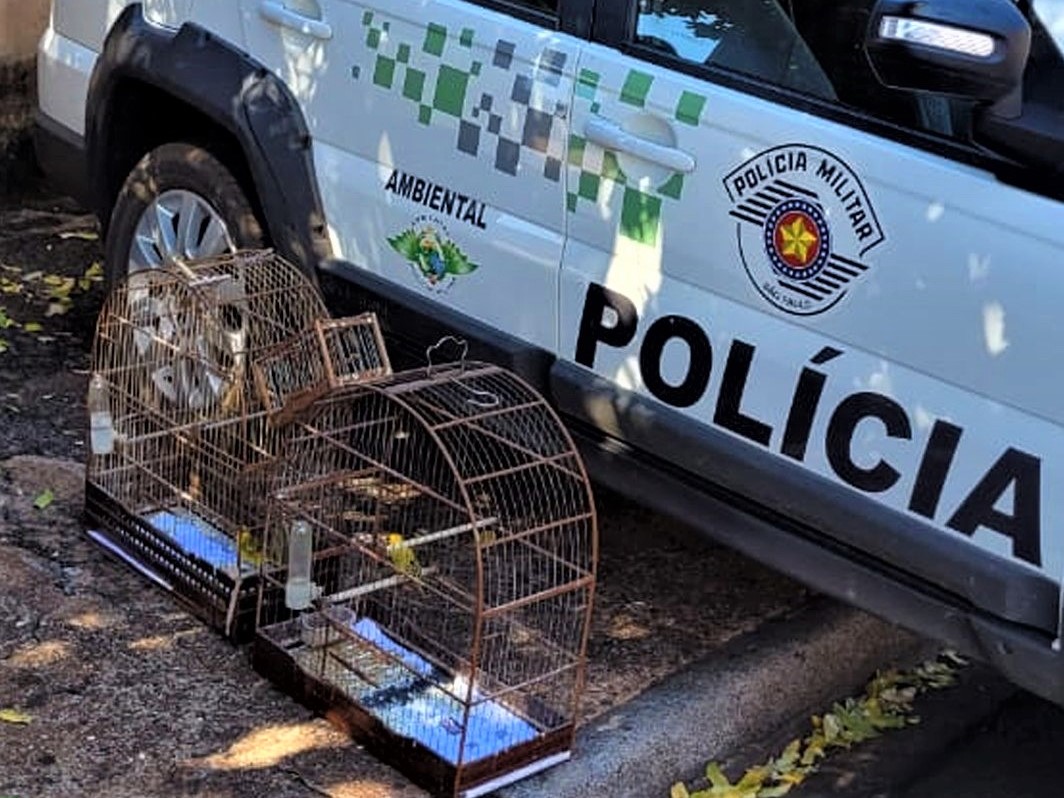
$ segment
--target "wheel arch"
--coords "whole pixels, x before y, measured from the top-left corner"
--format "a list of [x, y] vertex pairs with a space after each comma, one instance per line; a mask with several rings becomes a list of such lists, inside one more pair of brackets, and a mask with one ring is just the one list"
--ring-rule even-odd
[[332, 255], [315, 177], [310, 136], [297, 101], [279, 79], [247, 55], [198, 26], [187, 24], [175, 33], [145, 21], [140, 4], [129, 6], [111, 29], [91, 79], [86, 112], [86, 144], [91, 202], [105, 230], [116, 198], [127, 175], [146, 152], [168, 141], [185, 141], [207, 148], [232, 170], [261, 217], [274, 248], [313, 276], [318, 263]]

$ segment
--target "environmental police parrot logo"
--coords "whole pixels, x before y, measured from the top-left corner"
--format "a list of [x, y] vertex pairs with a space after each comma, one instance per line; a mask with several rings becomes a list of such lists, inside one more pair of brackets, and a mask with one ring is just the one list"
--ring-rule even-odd
[[723, 183], [732, 203], [731, 216], [737, 220], [737, 237], [740, 257], [750, 280], [761, 295], [781, 310], [796, 315], [815, 315], [834, 307], [871, 266], [863, 258], [886, 239], [867, 195], [855, 173], [836, 156], [816, 147], [794, 144], [776, 147], [756, 155], [728, 174]]
[[478, 268], [447, 235], [446, 230], [438, 221], [429, 217], [418, 217], [410, 228], [395, 236], [388, 239], [389, 244], [414, 268], [416, 274], [433, 290], [442, 292], [450, 288], [456, 276], [469, 274]]

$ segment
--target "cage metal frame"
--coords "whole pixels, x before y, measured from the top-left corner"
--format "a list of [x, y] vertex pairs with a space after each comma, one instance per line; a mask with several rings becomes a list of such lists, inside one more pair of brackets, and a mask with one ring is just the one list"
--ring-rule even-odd
[[[193, 613], [234, 641], [250, 639], [258, 597], [256, 552], [262, 553], [268, 485], [283, 443], [284, 428], [273, 424], [255, 389], [252, 365], [258, 353], [307, 329], [328, 314], [322, 296], [304, 273], [269, 250], [244, 251], [162, 268], [132, 272], [112, 289], [99, 314], [92, 352], [92, 373], [103, 378], [115, 436], [115, 449], [109, 454], [89, 453], [86, 474], [86, 533], [109, 553], [180, 597]], [[234, 559], [227, 559], [226, 543], [219, 537], [220, 560], [188, 549], [174, 532], [186, 521], [231, 541]], [[175, 510], [165, 530], [157, 522], [164, 507]]]
[[276, 425], [288, 424], [317, 401], [332, 392], [392, 374], [392, 369], [384, 339], [375, 314], [365, 313], [354, 317], [317, 319], [310, 329], [268, 348], [256, 357], [251, 366], [259, 398]]
[[[320, 673], [294, 663], [298, 615], [278, 609], [286, 570], [263, 568], [252, 658], [256, 669], [298, 698], [331, 716], [373, 752], [437, 795], [471, 797], [492, 790], [512, 779], [569, 757], [579, 716], [579, 704], [586, 677], [586, 657], [599, 553], [597, 517], [587, 472], [570, 434], [554, 411], [524, 380], [492, 364], [465, 363], [431, 366], [330, 394], [315, 405], [319, 414], [367, 396], [379, 396], [384, 406], [392, 403], [422, 427], [458, 487], [461, 500], [455, 511], [466, 523], [404, 539], [402, 546], [415, 550], [447, 537], [468, 534], [473, 541], [475, 557], [475, 590], [468, 607], [456, 609], [472, 615], [472, 637], [464, 673], [468, 686], [465, 698], [457, 697], [464, 708], [457, 762], [449, 762], [416, 739], [397, 733], [359, 702], [324, 678], [328, 646], [352, 636], [350, 616], [329, 616], [338, 609], [348, 610], [367, 594], [408, 588], [425, 591], [438, 601], [455, 601], [435, 588], [430, 566], [414, 576], [397, 567], [392, 544], [383, 550], [364, 536], [347, 537], [332, 530], [321, 531], [336, 538], [333, 542], [377, 562], [384, 574], [367, 584], [335, 584], [331, 589], [344, 588], [313, 605], [324, 626], [313, 633], [323, 635]], [[491, 606], [486, 579], [485, 551], [532, 536], [541, 530], [525, 529], [510, 538], [500, 537], [497, 523], [494, 541], [485, 537], [498, 519], [486, 517], [471, 489], [473, 481], [440, 431], [464, 424], [475, 425], [493, 418], [536, 411], [561, 443], [560, 451], [548, 458], [528, 449], [523, 453], [538, 465], [549, 461], [548, 469], [564, 461], [566, 476], [578, 484], [584, 511], [555, 520], [558, 531], [573, 523], [586, 534], [586, 570], [549, 590]], [[489, 650], [484, 638], [488, 621], [555, 598], [572, 596], [580, 603], [579, 640], [571, 664], [574, 674], [568, 708], [555, 727], [486, 759], [465, 761], [472, 706], [486, 699], [517, 698], [529, 683], [487, 688], [475, 699], [476, 685], [490, 676], [484, 657]], [[359, 477], [357, 472], [323, 470], [306, 479], [299, 467], [314, 458], [294, 456], [300, 437], [289, 438], [284, 468], [275, 475], [270, 499], [268, 534], [283, 535], [289, 519], [302, 515], [313, 522], [308, 506], [324, 513], [311, 499], [301, 503], [301, 492], [329, 498], [327, 490]], [[409, 398], [426, 386], [480, 377], [502, 378], [528, 398], [526, 402], [506, 407], [483, 406], [475, 417], [447, 419], [443, 408], [436, 425]], [[536, 466], [514, 464], [488, 472], [479, 479], [505, 479]], [[309, 439], [320, 432], [313, 412], [295, 423]], [[424, 646], [385, 628], [406, 646], [438, 664]], [[392, 473], [401, 482], [423, 490], [427, 487], [407, 475]], [[565, 666], [538, 678], [555, 678], [571, 667]], [[332, 548], [316, 545], [315, 558]], [[387, 464], [378, 462], [366, 470], [371, 472]], [[453, 660], [443, 669], [458, 671]], [[396, 661], [395, 651], [383, 651]], [[364, 454], [352, 452], [356, 462]]]

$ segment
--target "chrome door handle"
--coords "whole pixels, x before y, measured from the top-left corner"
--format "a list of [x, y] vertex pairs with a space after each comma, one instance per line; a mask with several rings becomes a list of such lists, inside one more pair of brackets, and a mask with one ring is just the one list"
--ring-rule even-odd
[[680, 173], [691, 173], [697, 165], [694, 156], [680, 149], [659, 144], [626, 131], [613, 121], [600, 117], [593, 117], [585, 124], [584, 135], [587, 140], [605, 148], [626, 153], [645, 161], [660, 165]]
[[312, 18], [286, 7], [281, 0], [262, 0], [259, 5], [259, 12], [261, 17], [271, 23], [322, 40], [328, 40], [332, 38], [333, 32], [332, 26], [322, 20]]

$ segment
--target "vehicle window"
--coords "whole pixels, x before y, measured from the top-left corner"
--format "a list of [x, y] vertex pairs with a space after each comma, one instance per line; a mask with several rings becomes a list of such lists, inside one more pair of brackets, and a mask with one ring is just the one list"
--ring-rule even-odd
[[880, 119], [907, 127], [961, 139], [966, 138], [971, 108], [964, 102], [943, 97], [886, 88], [879, 82], [864, 51], [863, 42], [875, 4], [875, 0], [787, 0], [791, 17], [800, 35], [833, 85], [840, 104], [867, 112]]
[[829, 99], [836, 98], [832, 85], [790, 20], [775, 0], [640, 0], [636, 28], [636, 42], [691, 63], [713, 66], [753, 76], [783, 87]]
[[637, 43], [686, 61], [742, 73], [775, 85], [854, 108], [903, 126], [961, 139], [967, 138], [971, 113], [968, 104], [947, 98], [889, 89], [880, 85], [861, 46], [875, 0], [656, 0], [640, 0], [635, 35]]
[[[877, 78], [863, 46], [876, 0], [637, 0], [637, 17], [628, 39], [637, 47], [693, 65], [709, 67], [707, 78], [717, 69], [748, 75], [766, 84], [800, 92], [884, 122], [966, 144], [973, 143], [974, 103], [965, 99], [885, 87]], [[1032, 48], [1024, 79], [1023, 93], [1025, 106], [1049, 109], [1055, 114], [1064, 113], [1064, 95], [1058, 90], [1064, 78], [1064, 0], [1025, 0], [1021, 3], [1032, 25]]]
[[559, 0], [506, 0], [507, 4], [526, 8], [543, 13], [548, 13], [556, 16], [558, 10]]

